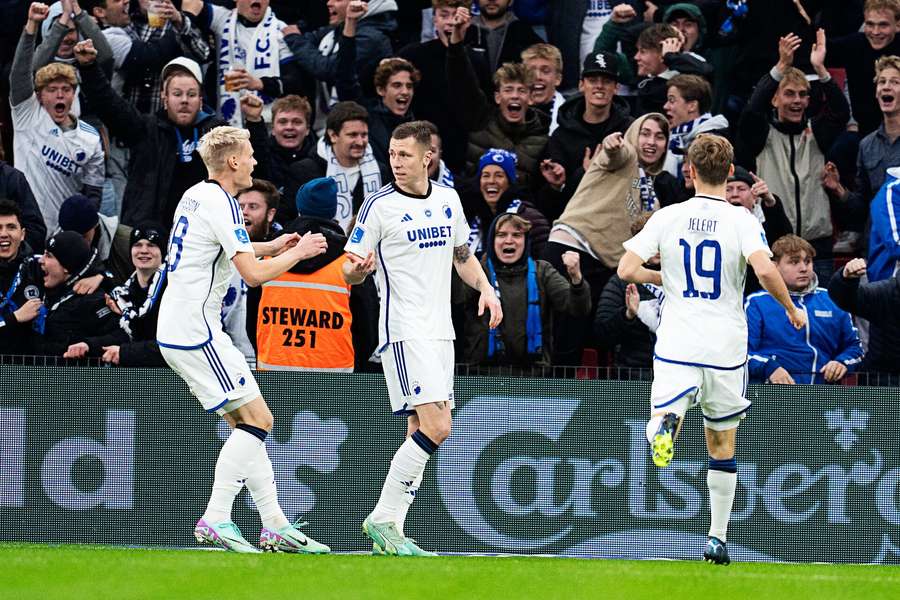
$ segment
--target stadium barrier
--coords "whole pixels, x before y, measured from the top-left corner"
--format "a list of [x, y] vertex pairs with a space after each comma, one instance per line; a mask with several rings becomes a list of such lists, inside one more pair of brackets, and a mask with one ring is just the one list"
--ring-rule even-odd
[[[661, 471], [652, 466], [644, 436], [649, 384], [644, 382], [462, 377], [457, 379], [454, 433], [431, 460], [405, 529], [424, 547], [443, 552], [501, 553], [640, 558], [699, 558], [708, 525], [705, 452], [699, 410], [690, 411], [673, 464]], [[204, 414], [179, 377], [167, 370], [16, 367], [0, 366], [0, 514], [3, 540], [156, 546], [194, 546], [191, 530], [207, 500], [217, 453], [228, 429], [218, 418]], [[739, 487], [728, 537], [733, 559], [873, 563], [900, 563], [900, 469], [898, 465], [898, 389], [820, 386], [750, 387], [753, 408], [738, 434]], [[307, 532], [338, 551], [362, 551], [369, 548], [358, 527], [377, 497], [392, 454], [404, 436], [405, 422], [390, 415], [383, 377], [363, 374], [259, 373], [259, 381], [277, 421], [269, 443], [283, 506], [290, 517], [308, 520]], [[246, 489], [235, 502], [234, 518], [249, 540], [254, 538], [259, 526]]]

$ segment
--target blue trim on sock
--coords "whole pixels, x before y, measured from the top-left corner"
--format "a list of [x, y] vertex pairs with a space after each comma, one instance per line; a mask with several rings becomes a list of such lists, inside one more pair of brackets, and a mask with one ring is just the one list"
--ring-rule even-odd
[[733, 457], [729, 459], [719, 460], [711, 458], [709, 459], [708, 468], [710, 470], [716, 470], [728, 473], [736, 473], [737, 470], [736, 459]]
[[248, 433], [259, 439], [260, 441], [265, 442], [268, 435], [267, 431], [261, 428], [256, 427], [248, 424], [243, 423], [239, 423], [234, 427]]
[[438, 446], [420, 430], [416, 430], [411, 436], [412, 440], [418, 445], [427, 453], [430, 455], [434, 453], [438, 448]]

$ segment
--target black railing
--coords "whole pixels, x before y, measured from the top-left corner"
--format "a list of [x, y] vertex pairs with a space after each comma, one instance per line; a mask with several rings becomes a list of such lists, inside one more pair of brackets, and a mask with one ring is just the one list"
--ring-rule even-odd
[[[457, 364], [454, 369], [457, 376], [514, 377], [544, 379], [613, 380], [638, 381], [652, 381], [653, 369], [609, 366], [543, 366], [479, 365]], [[21, 355], [0, 355], [0, 365], [46, 367], [89, 367], [114, 368], [113, 364], [102, 362], [98, 357], [74, 359], [55, 356]], [[846, 375], [837, 385], [852, 386], [869, 386], [900, 387], [900, 374], [872, 372], [861, 372]]]

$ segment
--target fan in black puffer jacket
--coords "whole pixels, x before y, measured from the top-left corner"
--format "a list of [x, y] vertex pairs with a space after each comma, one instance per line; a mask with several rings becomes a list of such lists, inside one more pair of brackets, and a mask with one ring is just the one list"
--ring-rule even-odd
[[[594, 334], [598, 345], [614, 353], [614, 366], [635, 369], [651, 369], [652, 365], [655, 336], [636, 315], [629, 316], [626, 301], [626, 293], [627, 283], [614, 274], [609, 279], [601, 294], [597, 307], [594, 322]], [[636, 285], [641, 300], [650, 300], [655, 297], [644, 285]]]
[[888, 279], [872, 283], [860, 284], [859, 274], [852, 276], [846, 275], [859, 263], [852, 261], [833, 275], [828, 288], [828, 293], [837, 306], [846, 311], [866, 319], [870, 322], [870, 336], [868, 350], [860, 372], [886, 373], [894, 376], [888, 381], [874, 379], [872, 383], [880, 385], [900, 385], [900, 315], [900, 278], [896, 275]]
[[167, 367], [156, 340], [159, 305], [166, 286], [167, 266], [163, 263], [164, 247], [167, 237], [161, 227], [149, 224], [133, 229], [130, 237], [131, 259], [136, 270], [123, 285], [113, 289], [112, 296], [120, 314], [119, 323], [121, 330], [110, 334], [103, 356], [103, 360], [125, 367]]
[[[226, 123], [209, 109], [201, 106], [194, 115], [177, 113], [178, 108], [171, 105], [153, 115], [143, 115], [114, 91], [102, 70], [93, 63], [79, 65], [84, 95], [89, 99], [111, 134], [130, 148], [127, 185], [124, 194], [120, 222], [125, 225], [133, 226], [150, 221], [158, 221], [169, 228], [176, 207], [184, 192], [190, 187], [206, 179], [207, 171], [196, 149], [198, 140], [210, 130]], [[188, 124], [178, 124], [175, 119], [191, 118]]]
[[76, 294], [73, 290], [74, 284], [89, 271], [96, 254], [79, 234], [68, 230], [57, 234], [48, 241], [46, 251], [40, 262], [35, 256], [22, 266], [34, 274], [43, 273], [44, 296], [42, 313], [35, 320], [34, 327], [39, 335], [34, 339], [35, 354], [47, 356], [62, 356], [68, 358], [82, 358], [86, 356], [100, 356], [109, 336], [119, 331], [117, 315], [110, 310], [105, 301], [105, 294], [101, 289], [86, 295]]

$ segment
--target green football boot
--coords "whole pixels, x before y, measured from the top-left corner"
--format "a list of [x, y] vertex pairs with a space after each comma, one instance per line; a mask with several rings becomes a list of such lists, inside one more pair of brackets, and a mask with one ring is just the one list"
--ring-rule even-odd
[[410, 555], [410, 549], [406, 547], [406, 538], [401, 535], [393, 522], [373, 522], [370, 516], [363, 521], [362, 528], [363, 533], [373, 541], [373, 546], [377, 546], [384, 554], [391, 555]]
[[300, 523], [296, 522], [276, 531], [263, 527], [260, 534], [260, 547], [264, 550], [275, 552], [281, 552], [305, 554], [325, 554], [331, 552], [329, 547], [307, 536], [298, 529], [308, 523], [304, 522]]
[[654, 437], [651, 445], [652, 449], [652, 458], [653, 462], [657, 467], [664, 468], [670, 463], [674, 456], [674, 436], [678, 423], [678, 416], [673, 413], [667, 413], [664, 417]]

